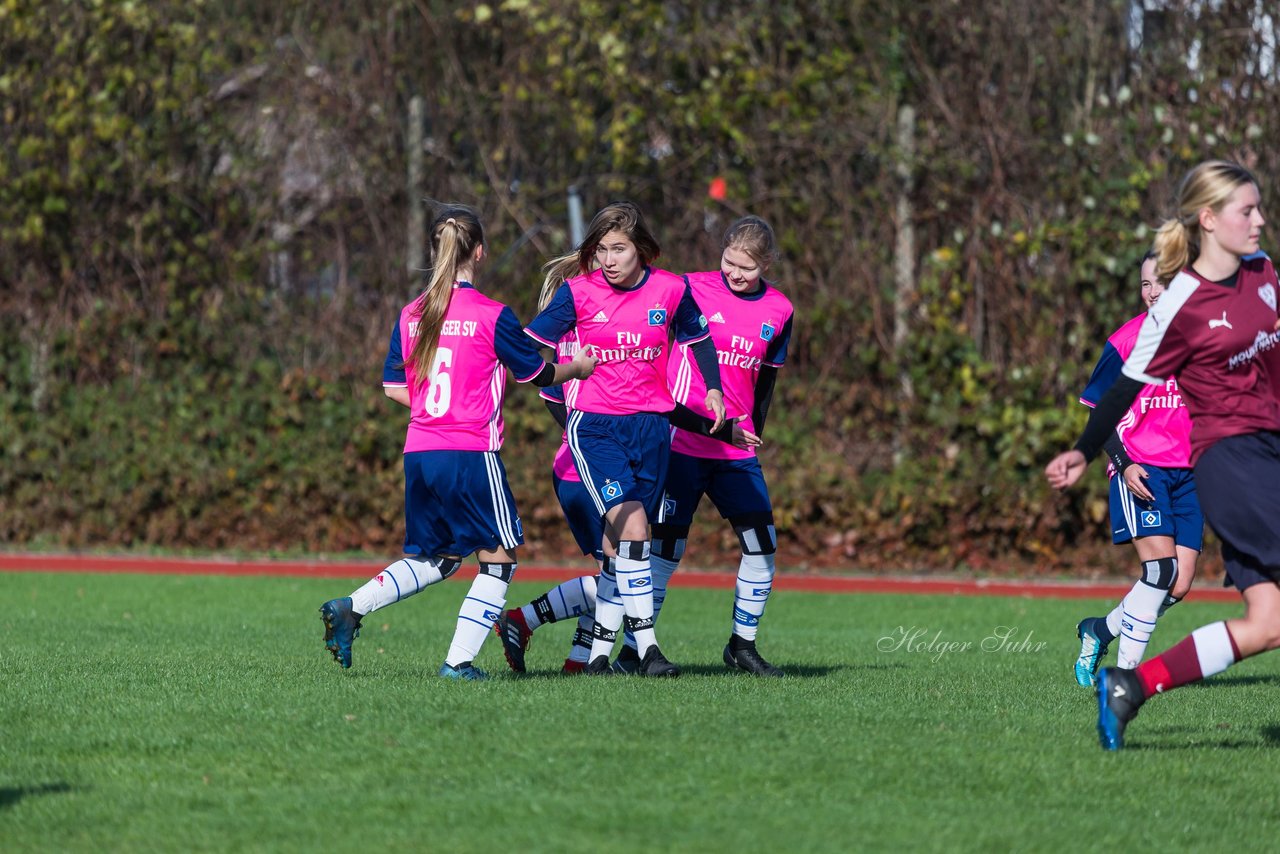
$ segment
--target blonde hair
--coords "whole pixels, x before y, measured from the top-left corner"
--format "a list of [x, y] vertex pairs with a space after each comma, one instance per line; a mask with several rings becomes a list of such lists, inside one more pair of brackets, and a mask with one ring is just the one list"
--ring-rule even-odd
[[762, 218], [750, 214], [739, 219], [729, 226], [724, 235], [721, 250], [736, 248], [746, 253], [757, 263], [763, 272], [779, 257], [773, 228]]
[[603, 208], [593, 217], [583, 241], [576, 251], [553, 259], [544, 266], [545, 276], [539, 297], [539, 311], [547, 304], [558, 287], [574, 275], [584, 275], [594, 268], [596, 250], [607, 234], [616, 230], [632, 241], [643, 264], [647, 265], [661, 255], [660, 245], [647, 226], [640, 210], [633, 202], [623, 201], [609, 204]]
[[1220, 211], [1231, 195], [1240, 186], [1249, 182], [1256, 186], [1258, 182], [1248, 170], [1236, 163], [1218, 160], [1201, 162], [1186, 174], [1179, 186], [1176, 202], [1176, 216], [1165, 221], [1157, 231], [1153, 246], [1157, 259], [1156, 278], [1166, 286], [1175, 275], [1199, 257], [1201, 237], [1199, 219], [1200, 212], [1207, 207], [1216, 212]]
[[438, 345], [444, 318], [450, 304], [458, 269], [471, 258], [477, 247], [484, 245], [484, 233], [478, 215], [468, 207], [460, 205], [447, 205], [440, 210], [431, 227], [431, 272], [427, 286], [417, 300], [417, 335], [406, 364], [412, 367], [416, 378], [416, 385], [421, 385], [429, 376]]

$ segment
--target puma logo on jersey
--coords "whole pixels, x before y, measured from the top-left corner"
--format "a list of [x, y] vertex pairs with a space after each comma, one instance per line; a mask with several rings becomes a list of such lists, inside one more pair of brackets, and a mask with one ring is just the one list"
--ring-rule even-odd
[[710, 322], [718, 323], [722, 324], [726, 322], [723, 316], [720, 312], [717, 312], [710, 317]]
[[1208, 320], [1208, 325], [1211, 330], [1223, 327], [1230, 329], [1233, 329], [1232, 325], [1227, 319], [1225, 309], [1221, 319], [1212, 319]]
[[604, 323], [608, 321], [606, 314], [601, 310], [592, 318], [592, 322], [600, 323]]

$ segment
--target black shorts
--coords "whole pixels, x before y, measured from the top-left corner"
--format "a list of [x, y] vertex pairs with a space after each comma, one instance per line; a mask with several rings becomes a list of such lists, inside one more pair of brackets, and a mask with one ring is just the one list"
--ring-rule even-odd
[[1280, 433], [1265, 431], [1233, 436], [1218, 441], [1204, 452], [1194, 466], [1196, 487], [1206, 519], [1223, 544], [1222, 550], [1228, 581], [1241, 590], [1259, 583], [1280, 583], [1280, 516], [1277, 512], [1277, 497], [1280, 492]]

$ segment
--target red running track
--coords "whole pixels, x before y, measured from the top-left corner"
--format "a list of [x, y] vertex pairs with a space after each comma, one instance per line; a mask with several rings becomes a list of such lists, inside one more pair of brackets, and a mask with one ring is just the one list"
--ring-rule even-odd
[[[384, 567], [386, 561], [219, 560], [215, 559], [108, 556], [77, 554], [36, 554], [0, 553], [0, 572], [56, 572], [298, 577], [366, 579]], [[925, 577], [861, 577], [796, 574], [781, 571], [775, 583], [778, 590], [829, 593], [881, 593], [1083, 599], [1088, 598], [1120, 599], [1129, 590], [1130, 584], [1011, 581]], [[735, 583], [735, 573], [684, 571], [674, 576], [672, 584], [680, 587], [730, 589]], [[519, 567], [517, 580], [557, 583], [584, 573], [583, 569], [529, 566]], [[1192, 597], [1198, 601], [1239, 602], [1241, 597], [1234, 588], [1195, 586]], [[474, 575], [474, 566], [464, 567], [460, 575]]]

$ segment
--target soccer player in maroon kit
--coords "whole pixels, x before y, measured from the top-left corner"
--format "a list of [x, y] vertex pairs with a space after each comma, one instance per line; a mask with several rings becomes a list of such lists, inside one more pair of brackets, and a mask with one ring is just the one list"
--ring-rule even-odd
[[1176, 217], [1164, 223], [1156, 236], [1157, 276], [1169, 286], [1147, 318], [1120, 377], [1101, 398], [1075, 448], [1055, 457], [1044, 470], [1052, 487], [1063, 489], [1075, 484], [1143, 385], [1176, 375], [1193, 422], [1191, 440], [1196, 487], [1206, 519], [1220, 538], [1228, 580], [1242, 592], [1245, 616], [1203, 626], [1165, 652], [1130, 671], [1106, 667], [1098, 675], [1098, 733], [1103, 749], [1120, 750], [1127, 725], [1151, 696], [1219, 673], [1242, 659], [1280, 646], [1280, 528], [1275, 515], [1275, 491], [1280, 481], [1280, 315], [1277, 311], [1278, 278], [1270, 260], [1257, 254], [1263, 224], [1259, 186], [1251, 173], [1235, 163], [1208, 160], [1191, 170], [1180, 184]]

